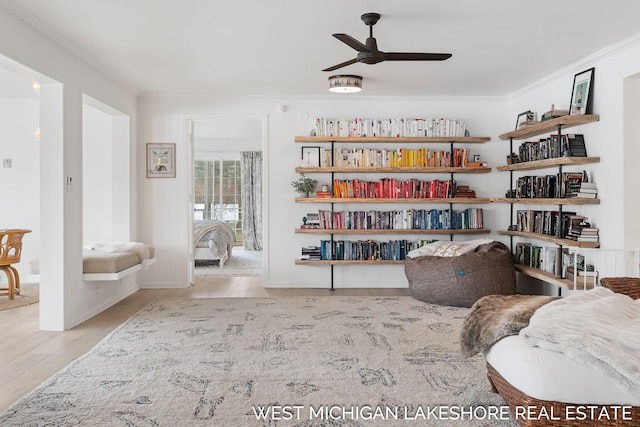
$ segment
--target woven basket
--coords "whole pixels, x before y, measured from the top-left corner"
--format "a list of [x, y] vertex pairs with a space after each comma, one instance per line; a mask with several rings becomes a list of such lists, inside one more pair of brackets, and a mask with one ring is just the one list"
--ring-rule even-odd
[[602, 278], [600, 282], [602, 286], [606, 287], [617, 293], [622, 293], [627, 295], [634, 299], [640, 299], [640, 278], [635, 277], [609, 277], [607, 278]]
[[[516, 407], [535, 408], [532, 418], [520, 416], [515, 420], [520, 427], [606, 427], [610, 426], [625, 427], [636, 427], [640, 425], [640, 407], [636, 406], [630, 407], [630, 411], [625, 413], [627, 419], [623, 419], [620, 409], [620, 405], [591, 405], [566, 403], [542, 400], [530, 397], [506, 381], [491, 365], [487, 363], [488, 377], [493, 389], [497, 390], [509, 407], [512, 415], [515, 419]], [[594, 420], [590, 419], [580, 420], [574, 418], [581, 418], [576, 411], [577, 406], [596, 406], [595, 415], [605, 408], [610, 415], [614, 414], [614, 410], [618, 408], [618, 418], [609, 420], [603, 419]], [[543, 407], [549, 417], [540, 416]], [[566, 417], [568, 406], [572, 407], [569, 411], [570, 417]]]

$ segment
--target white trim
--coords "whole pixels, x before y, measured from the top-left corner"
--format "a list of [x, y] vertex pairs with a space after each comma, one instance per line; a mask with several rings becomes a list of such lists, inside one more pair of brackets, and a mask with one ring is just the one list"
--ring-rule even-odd
[[543, 78], [512, 93], [507, 95], [508, 99], [518, 97], [533, 90], [544, 86], [559, 79], [576, 73], [590, 67], [595, 63], [632, 47], [636, 45], [640, 44], [640, 33], [635, 35], [594, 53], [572, 64], [562, 68]]

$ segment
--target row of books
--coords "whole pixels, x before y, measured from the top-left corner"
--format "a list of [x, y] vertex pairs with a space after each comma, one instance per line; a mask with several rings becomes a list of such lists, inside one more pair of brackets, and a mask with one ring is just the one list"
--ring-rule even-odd
[[469, 167], [469, 149], [454, 148], [453, 152], [438, 150], [431, 150], [426, 148], [412, 149], [402, 148], [393, 150], [364, 148], [356, 149], [337, 148], [333, 150], [321, 148], [321, 167], [333, 166], [338, 167]]
[[523, 242], [515, 244], [514, 262], [517, 264], [533, 267], [552, 274], [556, 274], [556, 259], [559, 249], [556, 247], [546, 247], [534, 245], [530, 243], [521, 243]]
[[405, 260], [407, 253], [424, 245], [434, 240], [419, 240], [415, 241], [403, 240], [376, 241], [372, 240], [359, 240], [355, 241], [343, 240], [321, 240], [319, 246], [310, 246], [302, 248], [302, 260]]
[[[598, 274], [593, 265], [585, 265], [583, 255], [569, 253], [566, 249], [562, 251], [556, 247], [550, 247], [538, 246], [527, 243], [518, 243], [515, 245], [514, 262], [517, 264], [529, 266], [554, 275], [573, 281], [578, 285], [592, 285], [597, 283], [598, 278]], [[560, 265], [556, 264], [559, 257]], [[575, 255], [578, 258], [574, 261]]]
[[316, 213], [310, 213], [306, 215], [307, 220], [303, 227], [310, 228], [329, 229], [338, 230], [342, 229], [383, 230], [401, 230], [405, 229], [426, 230], [483, 229], [483, 208], [469, 208], [461, 211], [430, 209], [411, 209], [384, 211], [371, 210], [367, 211], [338, 211], [320, 210]]
[[316, 119], [314, 131], [316, 136], [329, 137], [333, 136], [342, 137], [463, 137], [466, 133], [466, 125], [463, 120], [454, 119], [425, 117], [427, 118], [413, 118], [363, 119], [359, 118], [351, 119], [341, 119], [320, 117]]
[[573, 235], [569, 231], [577, 224], [583, 223], [587, 220], [585, 217], [578, 215], [574, 212], [563, 212], [561, 216], [558, 211], [549, 211], [527, 210], [521, 209], [516, 212], [516, 230], [531, 233], [545, 234], [549, 236], [556, 236], [565, 239], [573, 239]]
[[553, 175], [535, 176], [525, 176], [519, 177], [516, 181], [514, 197], [518, 198], [566, 198], [577, 197], [582, 187], [583, 174], [580, 172], [564, 172]]
[[452, 180], [443, 180], [421, 181], [417, 179], [401, 180], [390, 178], [384, 178], [378, 181], [346, 180], [335, 179], [333, 183], [333, 197], [338, 198], [397, 198], [401, 199], [414, 198], [451, 198], [456, 196], [456, 182]]
[[549, 159], [563, 157], [587, 157], [586, 144], [585, 146], [584, 135], [580, 134], [564, 134], [559, 137], [556, 135], [551, 135], [547, 138], [536, 141], [527, 141], [522, 143], [519, 147], [518, 152], [519, 162], [525, 162]]

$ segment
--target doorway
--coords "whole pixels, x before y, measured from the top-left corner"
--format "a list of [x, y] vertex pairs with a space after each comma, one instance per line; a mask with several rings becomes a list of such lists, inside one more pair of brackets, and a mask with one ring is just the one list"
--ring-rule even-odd
[[264, 140], [266, 119], [261, 117], [208, 117], [200, 119], [191, 119], [190, 130], [192, 145], [192, 211], [193, 249], [191, 281], [236, 276], [264, 276], [264, 259], [262, 235], [263, 231], [262, 221], [264, 213], [262, 188]]

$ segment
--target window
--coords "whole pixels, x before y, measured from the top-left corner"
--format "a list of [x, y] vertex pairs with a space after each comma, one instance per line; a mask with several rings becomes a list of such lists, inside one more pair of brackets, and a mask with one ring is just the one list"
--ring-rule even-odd
[[242, 218], [241, 195], [241, 175], [239, 158], [232, 158], [226, 157], [212, 160], [195, 160], [194, 164], [195, 174], [194, 191], [195, 189], [194, 219], [214, 219], [228, 222], [236, 233], [236, 245], [242, 245]]

